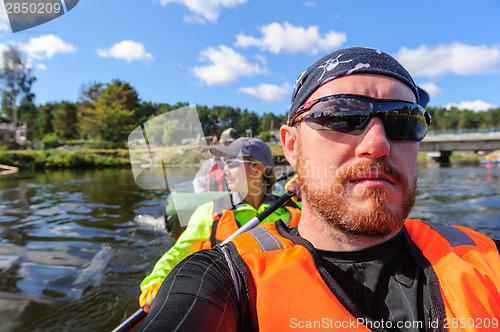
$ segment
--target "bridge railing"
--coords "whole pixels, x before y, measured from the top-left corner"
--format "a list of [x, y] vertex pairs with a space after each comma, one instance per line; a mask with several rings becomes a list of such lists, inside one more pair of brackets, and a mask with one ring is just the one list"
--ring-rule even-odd
[[432, 130], [428, 131], [427, 135], [433, 135], [431, 136], [442, 135], [459, 135], [473, 133], [482, 133], [486, 134], [489, 133], [500, 132], [500, 128], [498, 128], [492, 127], [492, 128], [470, 129], [445, 130]]

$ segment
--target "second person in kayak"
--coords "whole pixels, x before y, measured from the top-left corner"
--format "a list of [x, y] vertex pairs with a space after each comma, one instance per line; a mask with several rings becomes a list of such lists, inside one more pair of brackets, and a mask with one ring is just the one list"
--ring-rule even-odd
[[[224, 240], [257, 215], [267, 209], [277, 198], [272, 193], [276, 180], [271, 150], [262, 140], [256, 138], [240, 137], [232, 142], [229, 146], [211, 147], [210, 152], [217, 157], [222, 157], [224, 167], [223, 173], [231, 194], [202, 205], [192, 214], [186, 229], [180, 236], [176, 243], [165, 253], [155, 265], [152, 272], [141, 283], [140, 305], [147, 311], [162, 282], [177, 263], [191, 254], [198, 251], [211, 248]], [[294, 227], [300, 218], [300, 208], [294, 202], [289, 202], [275, 211], [262, 222], [274, 222], [279, 219]]]

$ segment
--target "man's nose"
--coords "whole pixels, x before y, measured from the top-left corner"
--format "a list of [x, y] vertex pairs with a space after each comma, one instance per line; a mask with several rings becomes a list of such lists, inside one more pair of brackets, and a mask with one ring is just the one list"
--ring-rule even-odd
[[391, 145], [390, 141], [387, 136], [382, 120], [378, 117], [374, 117], [370, 122], [364, 132], [360, 137], [361, 141], [360, 141], [355, 150], [357, 156], [367, 157], [369, 156], [374, 159], [376, 159], [389, 156], [390, 152]]

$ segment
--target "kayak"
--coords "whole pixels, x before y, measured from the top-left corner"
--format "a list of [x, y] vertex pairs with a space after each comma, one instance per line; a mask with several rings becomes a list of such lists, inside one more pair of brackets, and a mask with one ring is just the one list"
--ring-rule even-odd
[[[180, 235], [186, 228], [187, 222], [196, 209], [201, 205], [208, 202], [224, 196], [228, 196], [229, 192], [209, 192], [201, 193], [179, 192], [171, 192], [168, 198], [166, 199], [164, 207], [164, 216], [165, 228], [176, 241]], [[286, 191], [273, 191], [274, 196], [283, 196]]]

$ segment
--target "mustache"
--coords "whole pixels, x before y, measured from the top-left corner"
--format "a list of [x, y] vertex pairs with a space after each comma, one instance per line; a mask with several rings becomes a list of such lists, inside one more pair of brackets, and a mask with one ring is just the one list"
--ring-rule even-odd
[[407, 187], [409, 182], [407, 176], [403, 172], [391, 165], [385, 160], [363, 160], [353, 165], [351, 165], [344, 169], [339, 170], [337, 176], [338, 181], [342, 184], [346, 184], [349, 180], [361, 176], [372, 175], [376, 176], [380, 174], [383, 174], [390, 177], [398, 184], [402, 185], [403, 187]]

